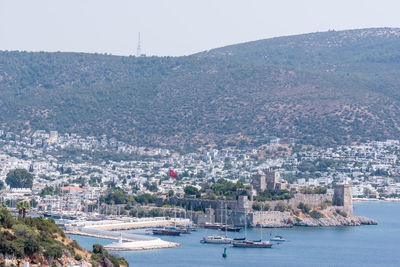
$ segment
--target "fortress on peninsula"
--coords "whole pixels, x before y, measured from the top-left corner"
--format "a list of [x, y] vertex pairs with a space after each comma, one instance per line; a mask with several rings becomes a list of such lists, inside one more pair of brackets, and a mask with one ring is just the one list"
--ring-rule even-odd
[[[281, 181], [280, 176], [278, 171], [269, 169], [255, 173], [252, 177], [252, 181], [249, 189], [244, 192], [239, 192], [236, 201], [230, 200], [214, 200], [190, 198], [173, 198], [161, 200], [163, 204], [167, 203], [205, 212], [193, 212], [191, 215], [196, 224], [215, 223], [226, 223], [237, 226], [243, 226], [246, 221], [249, 226], [278, 227], [289, 227], [295, 225], [323, 226], [334, 225], [350, 225], [371, 224], [366, 223], [357, 216], [353, 216], [352, 187], [348, 184], [336, 184], [333, 189], [333, 193], [304, 193], [301, 187]], [[256, 201], [258, 195], [265, 190], [269, 190], [273, 192], [279, 192], [283, 190], [290, 193], [290, 198], [281, 200], [261, 201], [263, 202]]]

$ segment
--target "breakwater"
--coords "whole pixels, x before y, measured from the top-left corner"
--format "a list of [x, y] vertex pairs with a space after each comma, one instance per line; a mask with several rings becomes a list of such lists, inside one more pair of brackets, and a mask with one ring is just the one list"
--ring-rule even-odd
[[[115, 220], [93, 221], [85, 221], [72, 223], [66, 226], [65, 232], [69, 234], [94, 237], [115, 240], [120, 240], [120, 242], [106, 245], [105, 248], [111, 250], [143, 250], [165, 248], [175, 247], [181, 245], [178, 243], [165, 241], [159, 238], [151, 236], [138, 235], [121, 232], [117, 230], [124, 230], [156, 227], [163, 226], [169, 226], [173, 224], [188, 224], [189, 220], [185, 219], [169, 220], [155, 219], [157, 220], [125, 221]], [[128, 241], [125, 243], [122, 241]]]

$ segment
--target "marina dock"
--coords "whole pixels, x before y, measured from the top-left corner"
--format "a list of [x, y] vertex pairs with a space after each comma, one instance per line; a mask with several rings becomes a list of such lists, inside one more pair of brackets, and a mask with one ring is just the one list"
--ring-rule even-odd
[[[156, 227], [163, 226], [170, 226], [175, 224], [174, 220], [164, 220], [160, 219], [154, 220], [125, 221], [119, 220], [89, 221], [75, 222], [66, 226], [66, 233], [70, 234], [95, 237], [115, 240], [119, 240], [119, 242], [114, 242], [105, 246], [106, 249], [111, 250], [125, 251], [154, 249], [175, 247], [181, 245], [178, 243], [165, 241], [159, 238], [151, 236], [140, 235], [128, 233], [122, 233], [117, 230], [124, 230]], [[180, 219], [175, 222], [179, 224], [188, 224], [190, 220], [184, 219]]]

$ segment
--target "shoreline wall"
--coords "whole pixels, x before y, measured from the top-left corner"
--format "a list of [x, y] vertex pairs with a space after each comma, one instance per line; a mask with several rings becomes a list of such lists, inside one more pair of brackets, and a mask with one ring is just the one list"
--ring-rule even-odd
[[[300, 203], [306, 204], [313, 209], [322, 209], [330, 205], [345, 212], [348, 216], [353, 216], [353, 205], [352, 200], [351, 185], [340, 184], [335, 186], [334, 194], [311, 194], [295, 193], [291, 199], [269, 201], [265, 202], [270, 206], [269, 211], [258, 212], [252, 210], [253, 201], [249, 200], [246, 196], [239, 196], [237, 201], [208, 200], [204, 199], [177, 198], [175, 197], [167, 199], [158, 199], [157, 203], [160, 207], [164, 204], [169, 204], [183, 206], [188, 209], [192, 208], [194, 211], [199, 209], [205, 211], [205, 214], [191, 213], [193, 220], [196, 224], [203, 224], [207, 222], [227, 223], [237, 225], [244, 225], [244, 214], [246, 210], [248, 214], [248, 224], [256, 224], [260, 221], [279, 221], [284, 217], [288, 217], [285, 212], [275, 211], [274, 210], [278, 203], [282, 203], [286, 206], [290, 206], [292, 209], [296, 209]], [[228, 209], [225, 211], [225, 204]]]

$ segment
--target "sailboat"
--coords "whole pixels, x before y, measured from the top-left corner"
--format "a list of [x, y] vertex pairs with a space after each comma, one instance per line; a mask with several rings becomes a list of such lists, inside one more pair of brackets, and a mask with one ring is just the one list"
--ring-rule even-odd
[[261, 235], [260, 240], [248, 240], [247, 237], [247, 213], [245, 209], [245, 237], [240, 239], [234, 239], [232, 243], [232, 245], [235, 247], [248, 248], [271, 248], [273, 244], [272, 242], [268, 241], [262, 241], [262, 227], [261, 230]]
[[[226, 213], [225, 220], [225, 234], [215, 234], [211, 236], [204, 237], [199, 241], [202, 243], [223, 244], [228, 244], [232, 243], [232, 239], [227, 237], [227, 226], [226, 222], [227, 218], [227, 214]], [[222, 218], [222, 214], [221, 212], [221, 216]]]

